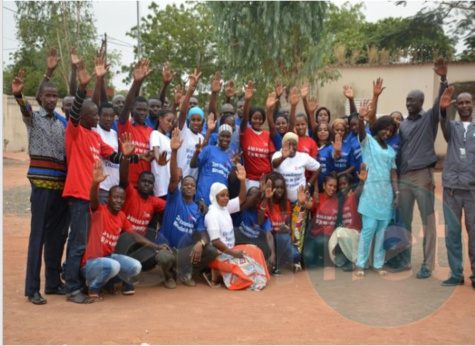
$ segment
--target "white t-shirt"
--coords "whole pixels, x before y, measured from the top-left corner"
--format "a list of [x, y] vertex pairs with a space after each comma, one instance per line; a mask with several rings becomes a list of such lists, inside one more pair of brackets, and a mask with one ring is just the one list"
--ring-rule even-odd
[[184, 141], [177, 154], [177, 161], [178, 167], [180, 167], [182, 171], [183, 177], [190, 175], [194, 177], [197, 181], [198, 177], [198, 168], [191, 168], [190, 165], [191, 160], [195, 151], [195, 145], [198, 144], [200, 139], [202, 144], [204, 140], [203, 135], [199, 133], [197, 134], [194, 133], [185, 125], [180, 133], [180, 139]]
[[[100, 189], [108, 191], [114, 186], [119, 185], [119, 164], [113, 163], [106, 159], [102, 158], [103, 166], [103, 171], [104, 175], [110, 174], [104, 181], [100, 183]], [[104, 142], [111, 146], [115, 152], [119, 152], [118, 137], [117, 132], [114, 130], [107, 131], [102, 129], [99, 124], [96, 128], [92, 128], [92, 130], [99, 134]]]
[[[168, 192], [168, 188], [170, 180], [170, 163], [168, 162], [165, 166], [161, 166], [154, 160], [151, 165], [152, 171], [155, 177], [154, 191], [154, 195], [158, 197], [165, 196]], [[170, 160], [171, 156], [170, 138], [156, 130], [153, 130], [150, 136], [150, 148], [152, 151], [154, 147], [159, 147], [159, 154], [162, 154], [163, 152], [167, 152], [167, 160]]]
[[[274, 171], [280, 173], [285, 179], [287, 190], [287, 196], [290, 201], [294, 203], [297, 199], [299, 185], [306, 185], [305, 170], [314, 171], [318, 170], [320, 168], [320, 164], [306, 153], [296, 152], [295, 157], [288, 157], [282, 162], [278, 168], [274, 168]], [[281, 150], [272, 155], [272, 161], [282, 156]]]
[[230, 200], [226, 208], [224, 209], [219, 209], [215, 207], [210, 207], [208, 212], [205, 217], [205, 226], [209, 235], [211, 241], [219, 239], [230, 249], [234, 248], [235, 242], [233, 223], [230, 214], [240, 211], [240, 206], [239, 197], [235, 198]]

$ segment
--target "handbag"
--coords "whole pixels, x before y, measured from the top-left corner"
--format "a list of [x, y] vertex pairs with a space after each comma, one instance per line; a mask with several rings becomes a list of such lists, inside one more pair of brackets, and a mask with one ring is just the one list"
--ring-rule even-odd
[[412, 235], [407, 229], [402, 221], [398, 217], [397, 211], [395, 208], [393, 211], [393, 216], [392, 220], [390, 224], [385, 230], [384, 238], [383, 247], [386, 251], [390, 251], [394, 254], [395, 253], [399, 253], [408, 248], [412, 246]]

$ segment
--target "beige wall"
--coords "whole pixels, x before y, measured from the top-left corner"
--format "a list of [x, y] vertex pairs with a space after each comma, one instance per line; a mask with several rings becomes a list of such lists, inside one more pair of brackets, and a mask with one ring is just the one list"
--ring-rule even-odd
[[[3, 95], [2, 99], [3, 121], [3, 150], [11, 152], [26, 151], [28, 150], [28, 140], [26, 127], [22, 120], [20, 109], [13, 96]], [[26, 97], [32, 106], [33, 110], [37, 110], [39, 107], [36, 101], [33, 97]], [[56, 111], [62, 114], [61, 108], [57, 106]], [[59, 106], [62, 102], [58, 102]]]
[[[380, 96], [377, 114], [387, 114], [397, 110], [406, 115], [405, 99], [408, 92], [414, 89], [421, 89], [425, 95], [424, 109], [431, 108], [438, 92], [440, 78], [432, 71], [433, 64], [426, 63], [414, 65], [394, 65], [377, 67], [369, 66], [338, 67], [341, 77], [336, 81], [326, 84], [322, 88], [317, 87], [317, 95], [320, 105], [328, 107], [331, 111], [333, 119], [339, 116], [345, 115], [345, 99], [343, 93], [343, 85], [347, 84], [352, 86], [356, 99], [372, 99], [372, 81], [380, 77], [384, 80], [383, 84], [386, 88]], [[448, 67], [448, 83], [475, 82], [475, 63], [450, 63]], [[445, 156], [446, 144], [441, 133], [439, 133], [436, 142], [436, 153], [440, 156]]]

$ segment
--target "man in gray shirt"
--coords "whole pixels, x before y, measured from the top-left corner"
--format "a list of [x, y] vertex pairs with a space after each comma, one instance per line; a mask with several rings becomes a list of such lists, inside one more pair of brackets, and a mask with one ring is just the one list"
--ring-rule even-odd
[[[405, 225], [408, 231], [412, 232], [412, 226], [414, 202], [417, 201], [423, 225], [423, 251], [424, 255], [422, 265], [416, 276], [421, 279], [430, 277], [435, 264], [436, 232], [434, 209], [434, 183], [433, 172], [437, 159], [434, 148], [434, 143], [436, 138], [439, 119], [439, 99], [447, 85], [447, 66], [440, 56], [434, 65], [434, 72], [441, 77], [441, 82], [438, 95], [431, 109], [426, 111], [422, 110], [425, 95], [419, 90], [411, 90], [406, 99], [406, 105], [409, 115], [400, 125], [399, 133], [400, 145], [397, 157], [397, 162], [399, 178], [399, 190], [395, 193], [400, 193], [398, 211], [399, 218]], [[411, 270], [411, 247], [401, 253], [396, 261], [389, 263], [393, 272]]]
[[[471, 94], [465, 92], [460, 94], [455, 101], [450, 100], [455, 88], [449, 87], [444, 93], [440, 102], [440, 121], [443, 134], [448, 145], [442, 178], [443, 185], [444, 215], [446, 227], [446, 246], [451, 273], [450, 278], [442, 282], [443, 286], [464, 285], [463, 266], [463, 256], [461, 218], [463, 209], [465, 216], [465, 226], [468, 233], [468, 250], [471, 267], [471, 276], [472, 286], [475, 290], [475, 122], [472, 116], [473, 106], [473, 99]], [[446, 109], [454, 102], [461, 121], [451, 121], [446, 113]]]

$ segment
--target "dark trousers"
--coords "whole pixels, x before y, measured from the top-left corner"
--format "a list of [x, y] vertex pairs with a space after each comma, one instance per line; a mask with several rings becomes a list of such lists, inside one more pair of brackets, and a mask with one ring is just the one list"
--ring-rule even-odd
[[238, 227], [234, 227], [235, 241], [235, 245], [247, 244], [251, 244], [256, 246], [260, 248], [263, 253], [266, 260], [268, 259], [271, 253], [270, 249], [267, 242], [266, 235], [264, 232], [260, 232], [259, 236], [256, 238], [251, 238], [242, 233]]
[[333, 263], [329, 255], [328, 242], [330, 237], [323, 235], [314, 236], [308, 236], [305, 238], [304, 249], [303, 248], [304, 263], [306, 268], [310, 268], [315, 267], [319, 265], [328, 266], [332, 266]]
[[443, 208], [446, 227], [445, 226], [446, 245], [448, 260], [451, 271], [451, 276], [457, 279], [463, 279], [463, 257], [462, 234], [461, 218], [463, 209], [465, 213], [465, 225], [468, 235], [468, 251], [471, 267], [471, 280], [475, 282], [475, 190], [461, 190], [444, 188], [443, 195]]
[[72, 197], [68, 197], [68, 202], [71, 222], [70, 223], [70, 231], [67, 248], [67, 257], [65, 270], [65, 274], [67, 293], [70, 295], [74, 295], [78, 293], [84, 284], [84, 280], [80, 273], [80, 265], [86, 248], [90, 224], [90, 205], [89, 201]]
[[61, 260], [67, 235], [69, 223], [68, 206], [66, 200], [62, 198], [62, 190], [54, 190], [37, 187], [36, 185], [31, 184], [32, 189], [31, 194], [31, 230], [29, 239], [27, 263], [25, 290], [25, 296], [30, 296], [40, 291], [40, 274], [42, 262], [42, 254], [44, 246], [45, 276], [45, 290], [52, 290], [61, 285], [60, 275], [61, 271]]

